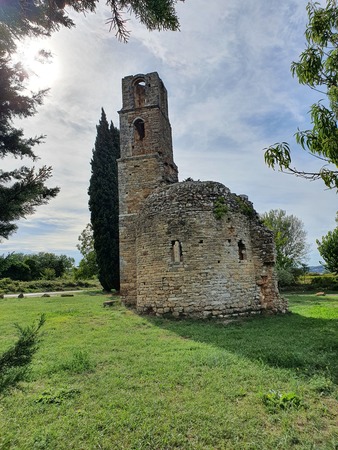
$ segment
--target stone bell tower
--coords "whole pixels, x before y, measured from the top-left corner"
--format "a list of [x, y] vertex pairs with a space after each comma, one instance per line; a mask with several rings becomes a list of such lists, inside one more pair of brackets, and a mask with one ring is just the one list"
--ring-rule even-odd
[[121, 157], [118, 162], [120, 227], [120, 276], [121, 294], [125, 303], [131, 305], [136, 304], [137, 293], [136, 288], [137, 268], [136, 264], [135, 233], [135, 222], [141, 206], [148, 195], [161, 185], [174, 183], [178, 181], [178, 170], [173, 160], [172, 139], [171, 128], [168, 115], [167, 90], [156, 72], [147, 74], [140, 74], [123, 78], [122, 83], [122, 108], [119, 112], [120, 116], [120, 131]]

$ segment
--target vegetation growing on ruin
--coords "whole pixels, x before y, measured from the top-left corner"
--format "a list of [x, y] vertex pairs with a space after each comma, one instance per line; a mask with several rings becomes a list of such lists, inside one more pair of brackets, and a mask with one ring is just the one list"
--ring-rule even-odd
[[237, 195], [234, 194], [234, 198], [236, 201], [239, 207], [241, 212], [250, 219], [255, 217], [256, 214], [254, 209], [250, 203], [246, 201], [241, 197]]
[[105, 309], [101, 304], [110, 296], [80, 295], [68, 298], [0, 299], [1, 330], [0, 337], [0, 353], [10, 347], [16, 339], [13, 324], [16, 320], [23, 326], [32, 324], [42, 312], [46, 314], [46, 323], [43, 329], [43, 339], [33, 360], [31, 378], [18, 389], [1, 397], [0, 420], [0, 448], [36, 448], [65, 449], [74, 448], [167, 449], [266, 448], [328, 449], [337, 447], [338, 374], [336, 336], [338, 301], [333, 295], [320, 298], [313, 295], [289, 296], [291, 315], [264, 317], [224, 324], [213, 322], [177, 321], [139, 316], [119, 304]]
[[223, 218], [228, 212], [228, 206], [226, 205], [224, 197], [218, 196], [214, 203], [214, 207], [213, 212], [217, 220], [219, 220]]

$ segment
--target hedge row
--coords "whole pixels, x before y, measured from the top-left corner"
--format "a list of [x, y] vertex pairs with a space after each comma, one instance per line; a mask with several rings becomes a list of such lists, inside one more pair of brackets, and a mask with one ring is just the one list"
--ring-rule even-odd
[[302, 292], [325, 291], [338, 291], [338, 276], [333, 274], [309, 274], [304, 277], [300, 277], [299, 281], [290, 285], [282, 287], [281, 291], [295, 291]]
[[90, 288], [97, 289], [102, 289], [98, 281], [94, 280], [86, 280], [88, 281], [79, 280], [75, 281], [70, 279], [46, 280], [26, 281], [14, 281], [9, 278], [0, 279], [0, 293], [5, 294], [14, 293], [43, 292], [47, 292], [69, 290], [73, 290]]

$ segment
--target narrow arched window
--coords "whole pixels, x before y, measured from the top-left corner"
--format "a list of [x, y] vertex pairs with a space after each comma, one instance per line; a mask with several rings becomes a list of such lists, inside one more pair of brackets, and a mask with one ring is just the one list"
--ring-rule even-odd
[[177, 241], [172, 241], [172, 261], [175, 263], [180, 263], [182, 260], [183, 259], [182, 246], [180, 241], [176, 240]]
[[138, 119], [134, 121], [134, 126], [135, 134], [134, 132], [135, 140], [141, 141], [144, 139], [145, 135], [145, 129], [144, 122], [142, 119]]
[[136, 108], [144, 106], [145, 100], [145, 82], [143, 79], [139, 79], [134, 82], [134, 96], [135, 106]]
[[244, 243], [243, 243], [241, 239], [238, 243], [239, 260], [241, 261], [246, 260], [247, 257], [246, 252], [246, 247]]

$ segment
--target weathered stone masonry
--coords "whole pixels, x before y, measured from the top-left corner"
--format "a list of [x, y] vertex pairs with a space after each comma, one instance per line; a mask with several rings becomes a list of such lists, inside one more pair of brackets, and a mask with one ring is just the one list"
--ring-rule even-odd
[[121, 292], [125, 303], [136, 306], [138, 312], [193, 317], [225, 317], [272, 312], [286, 312], [286, 302], [279, 296], [275, 270], [275, 253], [272, 233], [262, 225], [252, 205], [245, 196], [237, 196], [219, 182], [177, 182], [177, 168], [173, 160], [171, 129], [168, 116], [167, 92], [156, 72], [145, 75], [128, 76], [122, 80], [123, 104], [120, 114], [121, 156], [119, 163], [120, 226]]

